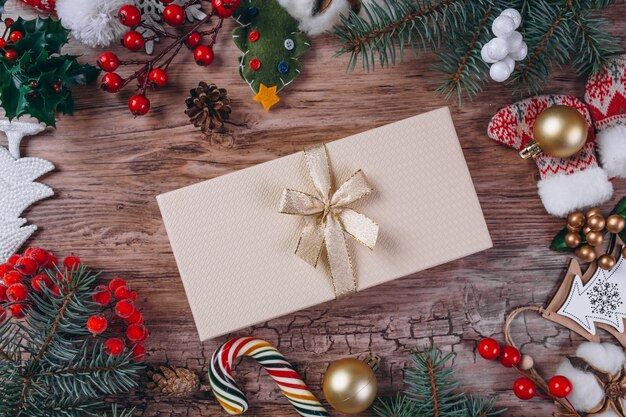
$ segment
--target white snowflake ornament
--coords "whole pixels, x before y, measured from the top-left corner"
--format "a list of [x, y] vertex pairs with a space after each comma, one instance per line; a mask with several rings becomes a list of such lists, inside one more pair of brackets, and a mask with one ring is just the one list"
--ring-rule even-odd
[[0, 146], [0, 192], [3, 197], [0, 201], [0, 263], [5, 263], [37, 229], [37, 225], [26, 225], [26, 219], [20, 217], [23, 211], [35, 202], [53, 195], [53, 189], [43, 184], [34, 182], [37, 178], [54, 169], [54, 165], [44, 159], [26, 157], [20, 158], [19, 151], [20, 143], [23, 137], [40, 133], [44, 128], [39, 124], [14, 121], [0, 120], [0, 130], [5, 133], [8, 143], [8, 149]]
[[511, 8], [503, 11], [499, 16], [495, 18], [492, 24], [492, 32], [496, 37], [492, 39], [483, 46], [481, 50], [481, 57], [485, 63], [491, 64], [490, 69], [490, 77], [497, 82], [502, 82], [509, 78], [513, 71], [515, 65], [514, 61], [521, 61], [527, 56], [527, 46], [523, 39], [522, 34], [516, 30], [521, 25], [522, 15], [516, 10]]

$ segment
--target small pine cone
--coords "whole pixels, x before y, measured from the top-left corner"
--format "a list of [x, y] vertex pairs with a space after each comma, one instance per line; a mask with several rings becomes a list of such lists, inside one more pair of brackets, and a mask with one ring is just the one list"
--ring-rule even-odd
[[197, 88], [190, 90], [190, 95], [185, 102], [188, 109], [184, 112], [190, 119], [194, 126], [199, 128], [205, 133], [215, 129], [224, 127], [224, 121], [229, 119], [231, 111], [231, 103], [226, 89], [219, 88], [214, 84], [208, 84], [204, 82], [200, 82]]
[[201, 388], [200, 380], [198, 375], [189, 369], [167, 365], [161, 365], [148, 372], [148, 377], [150, 380], [147, 387], [165, 395], [178, 398], [190, 396], [198, 392]]

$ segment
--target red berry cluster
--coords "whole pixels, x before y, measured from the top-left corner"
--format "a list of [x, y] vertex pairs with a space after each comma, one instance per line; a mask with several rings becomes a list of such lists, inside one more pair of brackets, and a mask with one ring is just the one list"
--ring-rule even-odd
[[[499, 359], [502, 365], [509, 368], [515, 368], [526, 375], [518, 366], [521, 360], [521, 355], [518, 349], [512, 346], [507, 345], [502, 348], [498, 342], [491, 338], [485, 338], [480, 341], [478, 347], [478, 352], [484, 359], [491, 360]], [[547, 395], [537, 394], [537, 382], [532, 379], [527, 375], [516, 380], [513, 385], [513, 391], [516, 396], [523, 400], [529, 400], [533, 398], [537, 395], [544, 397]], [[560, 375], [553, 376], [547, 385], [549, 393], [552, 397], [560, 399], [568, 396], [572, 390], [572, 385], [567, 377]]]
[[[0, 265], [0, 321], [4, 321], [9, 315], [19, 319], [24, 317], [29, 306], [28, 297], [30, 291], [43, 292], [45, 287], [49, 288], [58, 295], [61, 291], [57, 286], [50, 287], [52, 282], [45, 270], [57, 267], [58, 261], [57, 257], [46, 250], [36, 247], [26, 249], [23, 255], [16, 254], [9, 258], [8, 262]], [[75, 265], [75, 257], [71, 256], [64, 260], [65, 265], [70, 271]]]
[[[240, 0], [212, 0], [212, 12], [202, 19], [195, 23], [181, 34], [173, 34], [143, 22], [141, 11], [135, 5], [126, 5], [121, 7], [118, 14], [118, 18], [122, 24], [130, 29], [123, 37], [121, 41], [122, 45], [131, 51], [141, 51], [145, 46], [145, 42], [159, 37], [175, 39], [153, 58], [147, 61], [121, 61], [113, 52], [105, 52], [98, 57], [98, 64], [106, 73], [101, 80], [101, 87], [104, 91], [115, 93], [134, 80], [137, 80], [137, 93], [129, 99], [129, 109], [134, 116], [146, 115], [149, 111], [151, 104], [146, 95], [147, 88], [164, 88], [168, 83], [168, 68], [174, 58], [184, 45], [193, 52], [194, 59], [198, 65], [206, 66], [211, 64], [214, 59], [213, 47], [224, 19], [232, 16], [239, 5]], [[166, 5], [162, 14], [163, 21], [170, 26], [177, 28], [185, 24], [185, 9], [190, 6], [199, 3], [201, 0], [190, 0], [183, 5], [171, 4], [173, 0], [161, 0]], [[123, 78], [116, 71], [119, 67], [126, 65], [139, 65], [139, 69], [127, 78]], [[219, 20], [215, 26], [206, 30], [200, 30], [203, 25], [209, 21], [212, 16], [216, 16]], [[139, 27], [147, 29], [155, 33], [152, 38], [147, 39], [136, 29]]]
[[[94, 289], [92, 300], [101, 307], [101, 312], [93, 315], [89, 318], [86, 324], [88, 331], [94, 336], [106, 334], [107, 329], [114, 331], [106, 339], [104, 344], [105, 352], [112, 356], [117, 356], [123, 353], [126, 346], [130, 349], [134, 358], [139, 361], [144, 358], [146, 351], [143, 345], [148, 336], [148, 330], [144, 323], [143, 315], [136, 307], [137, 293], [128, 286], [125, 280], [119, 278], [115, 278], [109, 282], [108, 286], [100, 285]], [[124, 340], [118, 336], [121, 332], [125, 334]]]
[[7, 17], [4, 21], [5, 26], [5, 30], [0, 38], [0, 51], [5, 58], [11, 61], [14, 61], [18, 59], [18, 53], [13, 48], [16, 43], [23, 38], [23, 32], [16, 30], [10, 30], [15, 20]]

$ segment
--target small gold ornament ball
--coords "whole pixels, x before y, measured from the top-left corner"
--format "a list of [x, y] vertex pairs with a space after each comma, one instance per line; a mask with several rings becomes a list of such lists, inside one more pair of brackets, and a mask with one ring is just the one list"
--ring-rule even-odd
[[587, 209], [586, 216], [588, 218], [594, 216], [594, 215], [598, 215], [602, 216], [602, 212], [601, 209], [596, 207], [597, 208], [592, 208], [588, 210]]
[[534, 365], [534, 359], [529, 355], [522, 355], [519, 365], [520, 369], [525, 370], [530, 370]]
[[567, 246], [571, 248], [576, 248], [581, 244], [582, 240], [578, 232], [571, 232], [569, 233], [568, 233], [564, 236], [564, 240]]
[[545, 110], [537, 117], [533, 126], [533, 137], [536, 142], [544, 153], [552, 156], [564, 158], [569, 157], [580, 151], [586, 142], [589, 127], [583, 115], [578, 111], [571, 107], [563, 105], [556, 105]]
[[577, 256], [581, 259], [586, 262], [591, 262], [595, 260], [596, 256], [595, 252], [593, 248], [587, 245], [584, 245], [576, 251]]
[[579, 229], [584, 226], [586, 220], [585, 215], [581, 212], [573, 212], [568, 215], [567, 221], [567, 225], [574, 229]]
[[353, 358], [345, 358], [332, 363], [324, 375], [323, 384], [323, 392], [329, 404], [335, 409], [341, 412], [349, 414], [355, 414], [363, 412], [372, 404], [376, 397], [378, 389], [376, 377], [373, 370], [363, 361]]
[[616, 261], [614, 257], [610, 255], [606, 254], [599, 257], [597, 262], [599, 267], [604, 270], [608, 270], [612, 269], [615, 265]]
[[587, 218], [587, 226], [593, 231], [599, 231], [603, 229], [606, 223], [606, 222], [603, 216], [595, 214]]
[[606, 227], [610, 233], [619, 233], [623, 230], [626, 225], [626, 220], [621, 216], [617, 214], [614, 214], [609, 216], [606, 220]]
[[583, 227], [582, 231], [584, 235], [586, 235], [591, 231], [592, 231], [590, 227], [588, 226], [584, 226], [586, 227]]
[[594, 247], [602, 245], [603, 241], [603, 234], [600, 232], [595, 231], [591, 231], [586, 235], [586, 239], [587, 243], [591, 246]]

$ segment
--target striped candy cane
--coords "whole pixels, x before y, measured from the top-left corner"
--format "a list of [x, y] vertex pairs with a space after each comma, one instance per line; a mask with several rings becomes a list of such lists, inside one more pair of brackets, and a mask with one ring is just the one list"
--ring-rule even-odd
[[209, 379], [212, 391], [220, 404], [230, 415], [242, 414], [249, 408], [245, 395], [237, 386], [231, 372], [233, 361], [237, 358], [243, 356], [253, 357], [270, 375], [278, 385], [282, 392], [296, 409], [302, 417], [329, 417], [329, 414], [301, 379], [298, 374], [280, 352], [266, 341], [250, 337], [236, 337], [224, 344], [214, 352], [209, 370]]

